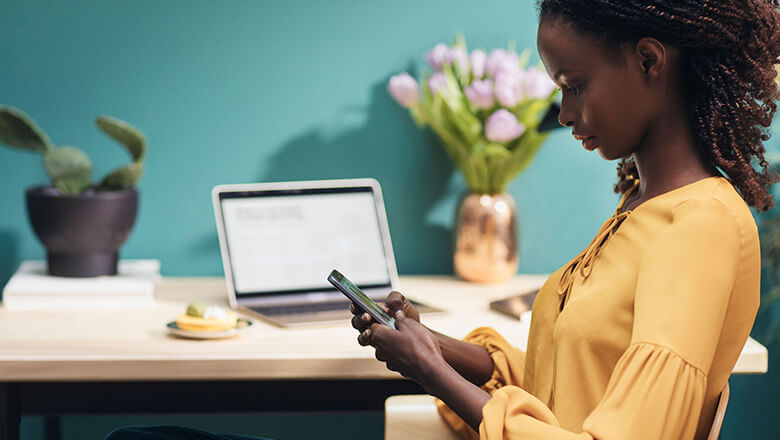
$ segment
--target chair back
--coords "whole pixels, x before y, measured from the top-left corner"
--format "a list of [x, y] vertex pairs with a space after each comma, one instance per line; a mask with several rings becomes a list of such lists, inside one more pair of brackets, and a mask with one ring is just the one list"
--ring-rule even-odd
[[720, 395], [719, 401], [711, 428], [707, 440], [718, 440], [726, 410], [729, 398], [730, 391], [728, 382], [727, 381]]

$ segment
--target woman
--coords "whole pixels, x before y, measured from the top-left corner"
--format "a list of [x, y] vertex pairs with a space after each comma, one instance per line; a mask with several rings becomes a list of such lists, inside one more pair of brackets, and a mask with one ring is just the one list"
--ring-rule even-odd
[[[416, 309], [397, 291], [388, 295], [387, 310], [396, 316], [397, 331], [371, 322], [369, 315], [354, 310], [353, 326], [360, 331], [359, 344], [376, 347], [376, 357], [441, 399], [440, 412], [455, 427], [486, 439], [704, 439], [709, 431], [718, 398], [750, 332], [759, 302], [760, 255], [757, 231], [748, 204], [763, 212], [774, 204], [767, 188], [778, 179], [764, 159], [762, 145], [780, 96], [773, 80], [780, 50], [780, 15], [777, 0], [541, 0], [537, 47], [547, 70], [563, 91], [559, 120], [588, 149], [608, 160], [621, 159], [615, 190], [624, 196], [587, 249], [548, 278], [534, 304], [527, 354], [515, 349], [490, 328], [477, 328], [461, 342], [421, 326]], [[226, 436], [171, 427], [118, 429], [110, 438], [231, 438]]]
[[757, 231], [748, 204], [763, 212], [774, 204], [766, 189], [778, 179], [764, 158], [763, 142], [780, 98], [774, 79], [780, 51], [780, 17], [777, 0], [656, 1], [640, 0], [542, 0], [537, 43], [542, 62], [563, 93], [559, 120], [585, 148], [608, 160], [621, 159], [615, 191], [624, 195], [591, 244], [581, 254], [550, 276], [534, 302], [527, 354], [513, 348], [490, 328], [478, 328], [460, 342], [419, 325], [419, 315], [400, 293], [392, 292], [386, 301], [390, 312], [397, 315], [398, 331], [370, 322], [367, 315], [357, 312], [353, 320], [360, 344], [376, 347], [376, 358], [420, 384], [440, 401], [440, 413], [455, 427], [486, 439], [704, 439], [709, 431], [720, 394], [750, 332], [759, 303], [760, 253]]

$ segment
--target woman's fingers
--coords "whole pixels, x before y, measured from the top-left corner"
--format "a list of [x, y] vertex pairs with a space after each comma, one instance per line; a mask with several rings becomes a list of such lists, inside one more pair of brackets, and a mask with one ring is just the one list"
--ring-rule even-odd
[[387, 302], [390, 309], [394, 312], [397, 310], [401, 310], [409, 317], [413, 319], [418, 322], [420, 322], [419, 316], [419, 312], [415, 308], [413, 304], [401, 293], [396, 291], [392, 291], [388, 296]]
[[364, 330], [358, 335], [358, 341], [359, 345], [363, 346], [367, 346], [371, 344], [371, 340], [372, 334], [371, 328], [368, 328]]
[[[358, 336], [358, 343], [362, 346], [372, 345], [376, 348], [378, 343], [380, 343], [384, 338], [385, 331], [395, 331], [384, 325], [376, 323], [371, 323], [368, 327], [361, 331], [361, 332]], [[377, 351], [382, 351], [381, 347]]]
[[355, 315], [351, 320], [351, 323], [354, 329], [361, 331], [367, 328], [371, 325], [371, 317], [368, 313], [364, 313]]
[[388, 308], [392, 310], [396, 310], [401, 309], [406, 301], [406, 298], [401, 293], [396, 291], [392, 291], [388, 296], [387, 301]]
[[350, 302], [350, 312], [354, 315], [358, 315], [365, 312], [364, 311], [359, 305], [358, 305], [353, 302]]
[[371, 333], [371, 345], [380, 350], [384, 350], [387, 347], [391, 347], [398, 342], [395, 339], [397, 331], [383, 324], [373, 322], [370, 327]]

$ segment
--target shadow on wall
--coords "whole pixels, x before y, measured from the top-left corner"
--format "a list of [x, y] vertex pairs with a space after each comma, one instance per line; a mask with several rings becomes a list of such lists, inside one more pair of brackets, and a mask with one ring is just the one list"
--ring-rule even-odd
[[0, 299], [2, 299], [2, 289], [10, 278], [13, 273], [16, 269], [19, 263], [18, 258], [18, 240], [17, 235], [7, 230], [0, 230]]
[[[417, 129], [406, 110], [393, 101], [387, 91], [384, 81], [372, 87], [368, 108], [348, 108], [338, 112], [334, 123], [323, 129], [310, 130], [291, 139], [268, 162], [262, 164], [258, 181], [273, 181], [373, 177], [381, 183], [391, 230], [394, 250], [399, 272], [408, 274], [421, 273], [452, 273], [452, 235], [449, 228], [426, 222], [426, 215], [446, 191], [454, 167], [432, 133]], [[332, 126], [341, 127], [345, 125], [351, 126], [331, 134]]]

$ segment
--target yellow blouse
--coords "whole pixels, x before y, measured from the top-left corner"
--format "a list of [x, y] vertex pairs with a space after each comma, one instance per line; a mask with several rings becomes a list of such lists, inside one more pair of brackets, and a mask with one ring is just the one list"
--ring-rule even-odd
[[[757, 229], [750, 210], [727, 178], [711, 176], [647, 200], [631, 211], [621, 212], [629, 190], [591, 244], [576, 258], [550, 276], [539, 293], [533, 307], [527, 353], [514, 348], [491, 328], [476, 328], [464, 340], [487, 347], [495, 364], [492, 377], [482, 386], [493, 396], [484, 407], [479, 439], [706, 439], [720, 395], [747, 339], [759, 305], [760, 251]], [[441, 402], [437, 402], [441, 415], [457, 430], [476, 438], [476, 434]]]

